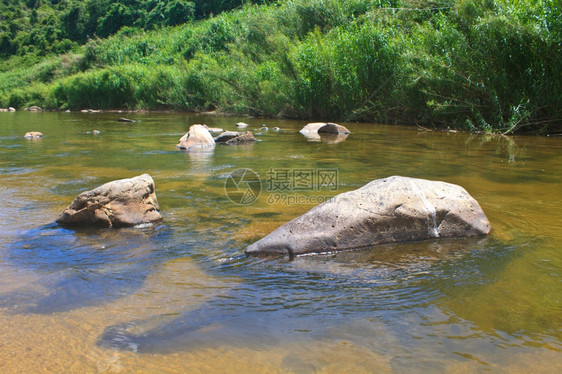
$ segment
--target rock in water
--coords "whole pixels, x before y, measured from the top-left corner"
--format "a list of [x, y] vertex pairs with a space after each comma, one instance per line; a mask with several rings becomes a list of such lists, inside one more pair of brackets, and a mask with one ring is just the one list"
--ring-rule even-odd
[[178, 145], [176, 146], [180, 149], [198, 148], [205, 147], [211, 147], [215, 145], [215, 142], [208, 129], [203, 125], [197, 124], [190, 126], [189, 130], [179, 141]]
[[247, 247], [245, 254], [271, 253], [295, 255], [364, 248], [387, 243], [409, 242], [435, 238], [465, 237], [488, 234], [491, 229], [490, 223], [478, 203], [460, 186], [443, 182], [396, 176], [375, 180], [357, 190], [340, 194], [293, 220], [278, 228], [264, 238]]
[[225, 143], [230, 140], [239, 136], [240, 136], [240, 133], [236, 131], [226, 131], [214, 138], [215, 143]]
[[245, 144], [250, 143], [258, 141], [249, 130], [243, 133], [238, 132], [234, 131], [227, 131], [222, 133], [214, 139], [216, 143], [219, 143], [229, 145]]
[[257, 140], [250, 131], [245, 131], [247, 132], [242, 133], [235, 137], [227, 140], [228, 141], [224, 142], [227, 145], [231, 145], [244, 144], [256, 142]]
[[310, 134], [323, 134], [321, 133], [330, 134], [350, 134], [350, 131], [345, 127], [341, 125], [332, 123], [309, 123], [300, 130], [299, 132], [305, 135]]
[[62, 213], [55, 222], [64, 225], [92, 225], [106, 227], [123, 227], [154, 222], [162, 219], [156, 195], [154, 182], [151, 176], [147, 174], [132, 178], [113, 181], [105, 184], [90, 191], [82, 192]]
[[31, 131], [32, 132], [27, 132], [24, 136], [25, 138], [30, 139], [39, 139], [43, 137], [43, 135], [41, 132]]
[[325, 134], [350, 134], [351, 132], [345, 127], [341, 125], [332, 123], [327, 123], [326, 125], [319, 128], [318, 129], [318, 133], [320, 134], [324, 133]]

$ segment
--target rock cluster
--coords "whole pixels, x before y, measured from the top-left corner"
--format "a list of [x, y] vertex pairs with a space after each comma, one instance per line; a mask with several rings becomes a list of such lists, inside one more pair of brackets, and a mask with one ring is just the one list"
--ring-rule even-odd
[[[443, 182], [397, 176], [375, 180], [356, 190], [340, 194], [312, 209], [303, 215], [281, 226], [262, 239], [247, 247], [245, 251], [247, 255], [261, 254], [296, 255], [366, 248], [387, 243], [397, 243], [439, 238], [464, 237], [487, 234], [491, 231], [490, 223], [478, 203], [460, 186]], [[116, 227], [131, 226], [159, 221], [161, 217], [155, 191], [154, 181], [147, 173], [133, 178], [114, 181], [80, 194], [62, 213], [56, 221], [62, 225], [95, 225], [105, 227]], [[208, 126], [196, 124], [191, 126], [188, 131], [180, 140], [177, 147], [184, 150], [214, 147], [216, 143], [229, 145], [249, 143], [257, 141], [251, 132], [225, 131], [213, 139]], [[300, 132], [306, 135], [345, 137], [351, 132], [343, 126], [330, 123], [309, 123]], [[38, 132], [28, 132], [24, 137], [32, 139], [42, 138], [42, 134]]]

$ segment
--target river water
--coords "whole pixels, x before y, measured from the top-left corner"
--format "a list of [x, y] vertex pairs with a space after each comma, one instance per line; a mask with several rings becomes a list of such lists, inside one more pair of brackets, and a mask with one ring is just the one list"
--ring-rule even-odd
[[[184, 152], [174, 146], [191, 124], [200, 123], [233, 131], [240, 118], [156, 113], [126, 115], [136, 123], [118, 123], [119, 113], [0, 113], [0, 373], [73, 372], [245, 373], [502, 372], [562, 372], [562, 274], [562, 218], [561, 209], [562, 161], [562, 137], [508, 137], [446, 132], [426, 132], [411, 128], [366, 124], [345, 124], [353, 132], [345, 141], [309, 141], [297, 131], [307, 122], [246, 119], [259, 141], [251, 146], [218, 146], [209, 152]], [[330, 196], [360, 187], [369, 181], [395, 174], [461, 184], [478, 200], [494, 227], [490, 237], [390, 245], [365, 250], [294, 258], [247, 258], [242, 254], [246, 246]], [[67, 229], [53, 223], [62, 210], [81, 192], [115, 179], [131, 177], [147, 172], [154, 178], [163, 221], [153, 226], [119, 229]], [[228, 182], [238, 169], [251, 169], [261, 180], [260, 196], [238, 201]], [[35, 142], [23, 138], [26, 131], [42, 131], [44, 138]], [[264, 122], [270, 130], [258, 130]]]

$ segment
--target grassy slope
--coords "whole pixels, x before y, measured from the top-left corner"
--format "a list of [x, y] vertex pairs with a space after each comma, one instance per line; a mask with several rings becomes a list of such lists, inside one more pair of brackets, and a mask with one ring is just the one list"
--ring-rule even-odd
[[126, 28], [110, 39], [93, 40], [72, 54], [48, 58], [36, 64], [27, 64], [18, 57], [6, 61], [0, 72], [0, 106], [22, 107], [33, 104], [55, 109], [106, 108], [201, 110], [215, 109], [244, 114], [321, 120], [372, 121], [408, 123], [510, 133], [519, 131], [554, 132], [562, 130], [562, 38], [559, 2], [545, 0], [513, 1], [465, 0], [420, 1], [317, 0], [283, 1], [271, 6], [251, 6], [199, 22], [148, 32]]

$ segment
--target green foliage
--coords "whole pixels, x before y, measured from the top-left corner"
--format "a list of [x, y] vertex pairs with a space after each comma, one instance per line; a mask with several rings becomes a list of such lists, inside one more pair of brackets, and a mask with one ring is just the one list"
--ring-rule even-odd
[[390, 30], [373, 27], [370, 23], [346, 27], [340, 27], [323, 36], [318, 29], [295, 48], [292, 55], [298, 75], [297, 86], [297, 102], [301, 105], [299, 111], [303, 117], [311, 117], [324, 119], [335, 118], [350, 120], [373, 119], [373, 114], [387, 99], [394, 84], [395, 67], [400, 57], [391, 44]]
[[[171, 109], [197, 111], [213, 109], [244, 114], [336, 121], [378, 121], [458, 128], [500, 133], [562, 131], [562, 22], [560, 1], [547, 0], [377, 0], [287, 0], [268, 5], [241, 5], [243, 1], [85, 1], [62, 0], [58, 5], [46, 5], [42, 2], [9, 2], [0, 6], [1, 14], [8, 19], [37, 19], [37, 28], [14, 22], [3, 22], [0, 26], [0, 52], [5, 59], [0, 66], [0, 106], [21, 106], [34, 104], [54, 108], [116, 108]], [[41, 57], [41, 54], [67, 52], [59, 57]], [[95, 37], [103, 34], [114, 35], [106, 39]], [[236, 7], [236, 11], [217, 14]], [[190, 20], [209, 16], [196, 22]]]
[[530, 125], [535, 130], [542, 131], [554, 124], [559, 128], [562, 115], [559, 109], [561, 102], [561, 45], [541, 28], [547, 23], [536, 14], [530, 19], [526, 7], [521, 4], [517, 8], [512, 1], [504, 8], [501, 3], [486, 1], [461, 1], [448, 17], [440, 16], [433, 18], [433, 25], [422, 24], [415, 29], [411, 43], [407, 48], [414, 51], [408, 60], [410, 78], [414, 83], [416, 102], [409, 105], [419, 107], [420, 121], [487, 131], [511, 132]]
[[174, 26], [192, 21], [195, 17], [202, 18], [241, 6], [245, 2], [265, 3], [263, 0], [248, 1], [234, 0], [200, 1], [174, 0], [121, 0], [117, 1], [101, 0], [70, 0], [52, 1], [30, 0], [23, 1], [11, 0], [0, 2], [0, 58], [5, 58], [16, 54], [21, 56], [32, 53], [42, 56], [53, 53], [58, 54], [85, 43], [88, 39], [98, 37], [105, 38], [116, 33], [124, 27], [134, 27], [147, 30], [168, 26]]
[[59, 81], [55, 86], [53, 92], [54, 102], [58, 107], [63, 108], [77, 109], [86, 107], [103, 108], [121, 108], [134, 103], [134, 98], [135, 88], [134, 83], [136, 77], [123, 67], [77, 74]]

